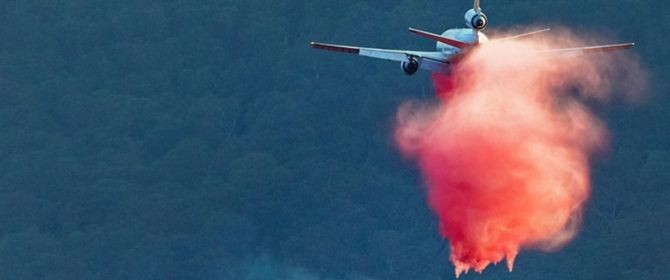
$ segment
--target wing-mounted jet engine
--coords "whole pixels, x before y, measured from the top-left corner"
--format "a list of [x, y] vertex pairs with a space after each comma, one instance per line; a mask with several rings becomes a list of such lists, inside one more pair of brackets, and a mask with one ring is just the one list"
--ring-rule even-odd
[[406, 61], [401, 62], [401, 69], [408, 75], [414, 75], [420, 68], [420, 62], [417, 58], [412, 56], [408, 56]]

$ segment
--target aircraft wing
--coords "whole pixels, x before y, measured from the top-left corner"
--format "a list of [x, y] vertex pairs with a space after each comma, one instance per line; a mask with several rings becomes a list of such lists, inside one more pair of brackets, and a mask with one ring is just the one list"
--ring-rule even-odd
[[408, 57], [412, 57], [421, 60], [420, 67], [425, 70], [436, 72], [441, 72], [445, 66], [449, 64], [448, 59], [443, 52], [426, 52], [403, 50], [382, 49], [328, 44], [313, 42], [309, 43], [313, 48], [318, 49], [352, 54], [386, 60], [400, 62], [404, 62], [408, 61]]
[[623, 50], [631, 48], [636, 44], [633, 43], [626, 43], [622, 44], [605, 45], [584, 47], [572, 48], [559, 49], [541, 50], [537, 53], [544, 54], [548, 54], [571, 55], [579, 55], [595, 53], [609, 52], [614, 51]]

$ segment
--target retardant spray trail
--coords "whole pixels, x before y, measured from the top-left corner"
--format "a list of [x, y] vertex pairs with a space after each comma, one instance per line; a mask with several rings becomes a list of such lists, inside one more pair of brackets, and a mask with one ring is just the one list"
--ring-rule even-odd
[[[450, 91], [437, 93], [444, 103], [431, 107], [407, 103], [399, 109], [396, 136], [398, 147], [407, 156], [416, 159], [422, 170], [427, 186], [429, 204], [439, 218], [442, 235], [450, 241], [451, 257], [457, 276], [472, 269], [481, 272], [489, 265], [506, 259], [510, 272], [519, 251], [524, 248], [558, 249], [572, 239], [579, 227], [581, 213], [590, 192], [590, 158], [609, 143], [606, 128], [588, 109], [584, 102], [607, 100], [614, 85], [609, 78], [619, 79], [616, 85], [629, 85], [616, 91], [630, 91], [634, 85], [640, 85], [635, 62], [618, 55], [600, 54], [587, 56], [545, 55], [536, 50], [560, 47], [548, 38], [530, 41], [490, 43], [480, 47], [461, 62], [450, 78], [434, 77], [437, 89]], [[579, 43], [566, 34], [558, 37], [563, 42]]]

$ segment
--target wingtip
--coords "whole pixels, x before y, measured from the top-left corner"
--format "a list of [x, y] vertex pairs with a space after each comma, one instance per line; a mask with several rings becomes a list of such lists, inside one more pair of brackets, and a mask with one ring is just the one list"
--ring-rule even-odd
[[330, 51], [342, 52], [346, 53], [359, 54], [361, 48], [348, 46], [340, 45], [335, 45], [322, 43], [314, 42], [309, 43], [311, 44], [312, 48]]

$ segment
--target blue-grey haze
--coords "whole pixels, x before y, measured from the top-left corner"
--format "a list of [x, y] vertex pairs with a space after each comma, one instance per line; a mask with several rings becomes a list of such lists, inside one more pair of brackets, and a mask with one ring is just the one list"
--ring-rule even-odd
[[[27, 0], [0, 2], [0, 279], [451, 279], [453, 271], [448, 261], [448, 243], [439, 237], [435, 218], [426, 205], [418, 170], [398, 156], [389, 137], [396, 108], [405, 99], [433, 99], [429, 75], [404, 76], [396, 64], [310, 50], [307, 42], [314, 40], [382, 47], [432, 49], [435, 43], [407, 34], [409, 25], [437, 32], [463, 24], [462, 13], [472, 4], [465, 0], [312, 1], [224, 0], [178, 1], [123, 0]], [[488, 269], [483, 275], [469, 274], [464, 279], [666, 279], [670, 262], [670, 189], [669, 97], [667, 83], [670, 61], [667, 35], [670, 31], [668, 1], [598, 0], [573, 1], [500, 0], [484, 2], [493, 35], [497, 28], [566, 26], [574, 30], [601, 35], [600, 40], [637, 42], [635, 52], [650, 73], [649, 101], [641, 106], [618, 103], [598, 109], [612, 129], [613, 146], [609, 154], [595, 161], [594, 190], [580, 237], [558, 253], [522, 252], [512, 274], [500, 266]]]

